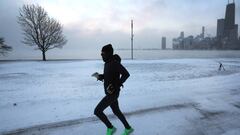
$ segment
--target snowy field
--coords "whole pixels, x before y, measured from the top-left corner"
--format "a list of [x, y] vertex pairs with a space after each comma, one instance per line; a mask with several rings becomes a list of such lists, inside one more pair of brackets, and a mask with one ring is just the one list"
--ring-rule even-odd
[[[135, 131], [132, 135], [240, 135], [240, 58], [226, 58], [224, 59], [177, 59], [155, 60], [123, 60], [123, 64], [129, 71], [131, 75], [121, 91], [120, 99], [120, 106]], [[0, 134], [53, 135], [105, 135], [105, 127], [93, 114], [94, 108], [104, 95], [103, 84], [90, 76], [93, 72], [103, 73], [103, 62], [99, 60], [87, 60], [85, 61], [46, 61], [48, 62], [36, 61], [0, 62]], [[123, 131], [123, 127], [119, 121], [108, 108], [106, 112], [117, 129], [117, 135]], [[227, 71], [218, 71], [219, 64], [218, 61], [222, 62]]]

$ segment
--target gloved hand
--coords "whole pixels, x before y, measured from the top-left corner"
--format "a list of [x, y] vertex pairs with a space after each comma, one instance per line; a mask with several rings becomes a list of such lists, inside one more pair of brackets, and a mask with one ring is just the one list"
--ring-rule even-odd
[[124, 88], [124, 86], [119, 80], [118, 85], [118, 86]]
[[107, 88], [107, 93], [112, 94], [115, 90], [113, 85], [111, 84], [109, 84]]
[[97, 80], [103, 81], [104, 77], [104, 75], [103, 74], [99, 74]]
[[119, 83], [119, 87], [125, 88], [123, 87], [125, 86], [121, 83]]
[[102, 74], [98, 74], [100, 73], [96, 72], [91, 75], [96, 78], [97, 78], [97, 82], [98, 80], [103, 81], [104, 77], [104, 75]]

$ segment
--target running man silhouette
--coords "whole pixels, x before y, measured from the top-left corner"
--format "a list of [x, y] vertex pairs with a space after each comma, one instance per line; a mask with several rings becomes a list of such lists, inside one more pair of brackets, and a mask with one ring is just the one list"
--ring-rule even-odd
[[125, 117], [119, 108], [118, 99], [120, 92], [120, 88], [130, 75], [128, 71], [126, 69], [120, 62], [121, 62], [121, 58], [117, 55], [113, 55], [113, 49], [111, 44], [110, 44], [103, 46], [101, 53], [102, 58], [105, 63], [104, 66], [104, 73], [102, 74], [98, 74], [97, 79], [104, 82], [105, 97], [101, 100], [94, 110], [94, 114], [106, 125], [107, 129], [106, 135], [112, 135], [115, 131], [116, 133], [116, 129], [112, 124], [104, 113], [103, 111], [108, 107], [110, 106], [113, 112], [120, 120], [123, 124], [125, 128], [125, 129], [122, 135], [129, 135], [133, 130], [127, 121]]

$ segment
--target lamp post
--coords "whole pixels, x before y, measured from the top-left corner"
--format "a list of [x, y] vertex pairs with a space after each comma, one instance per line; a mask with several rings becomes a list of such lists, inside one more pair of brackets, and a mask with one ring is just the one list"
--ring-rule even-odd
[[133, 61], [133, 20], [131, 20], [131, 58]]

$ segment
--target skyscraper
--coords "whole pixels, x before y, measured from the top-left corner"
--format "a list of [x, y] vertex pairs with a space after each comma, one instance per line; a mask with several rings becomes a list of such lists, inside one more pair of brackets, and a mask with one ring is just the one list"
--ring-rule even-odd
[[226, 31], [228, 29], [234, 29], [235, 21], [235, 3], [230, 3], [232, 4], [228, 4], [226, 8], [225, 19], [225, 27]]
[[217, 22], [217, 38], [220, 39], [224, 37], [224, 25], [225, 19], [218, 19]]
[[234, 3], [229, 3], [226, 8], [225, 18], [224, 23], [224, 32], [223, 36], [228, 38], [230, 40], [236, 40], [238, 36], [238, 27], [235, 23], [235, 3], [233, 2]]
[[166, 37], [162, 37], [162, 48], [163, 50], [166, 49]]

